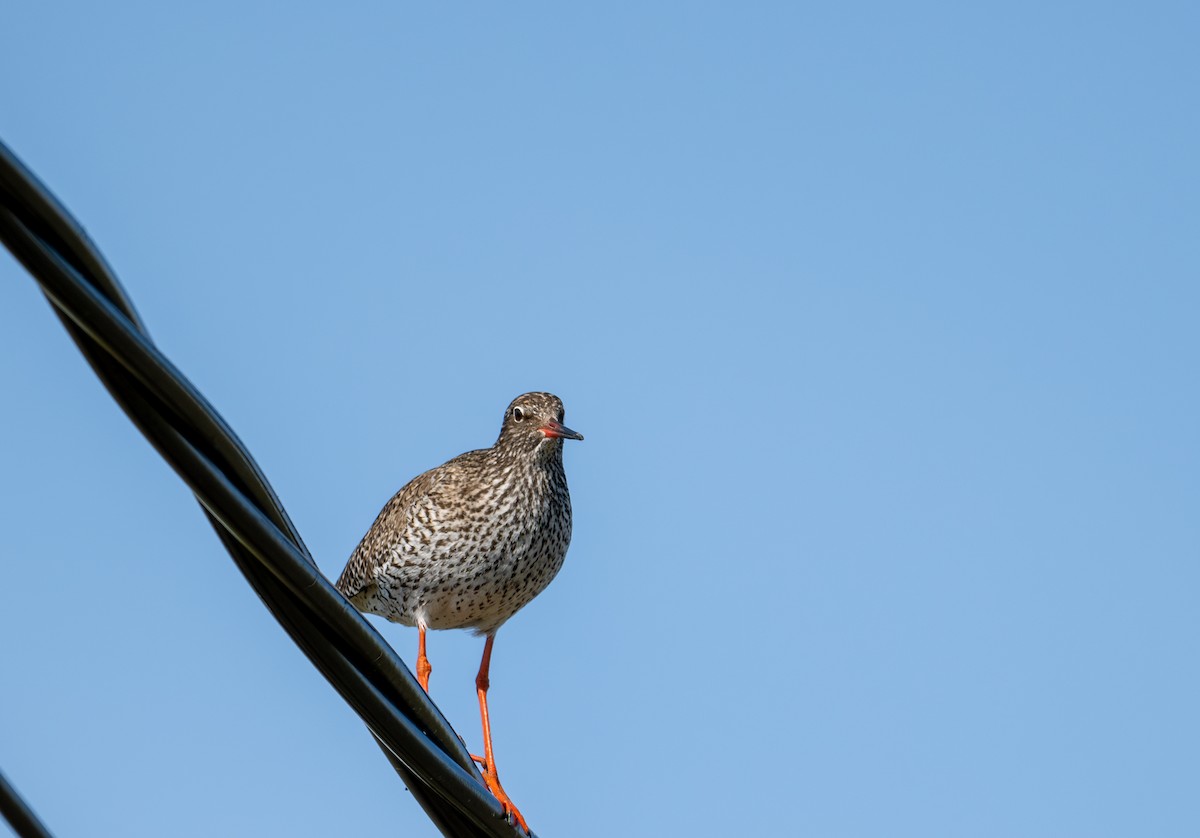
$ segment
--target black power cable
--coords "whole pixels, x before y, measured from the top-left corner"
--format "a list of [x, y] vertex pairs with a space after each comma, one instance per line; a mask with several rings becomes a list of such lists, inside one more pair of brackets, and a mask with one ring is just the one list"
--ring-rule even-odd
[[0, 239], [38, 282], [72, 339], [119, 405], [195, 494], [216, 532], [250, 585], [301, 649], [367, 725], [383, 753], [443, 835], [506, 838], [521, 834], [486, 788], [461, 740], [392, 649], [320, 572], [280, 502], [246, 448], [205, 399], [157, 349], [112, 271], [80, 226], [4, 145], [0, 142]]
[[7, 780], [0, 772], [0, 813], [10, 825], [19, 838], [51, 838], [50, 833]]

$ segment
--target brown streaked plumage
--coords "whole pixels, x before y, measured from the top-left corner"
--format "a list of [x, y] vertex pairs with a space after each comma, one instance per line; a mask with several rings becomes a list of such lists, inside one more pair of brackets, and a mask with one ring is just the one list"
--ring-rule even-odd
[[571, 538], [571, 505], [562, 460], [563, 439], [584, 439], [563, 425], [563, 403], [553, 394], [534, 392], [517, 397], [507, 409], [499, 438], [491, 448], [467, 452], [413, 479], [388, 502], [349, 559], [335, 586], [359, 609], [419, 629], [417, 677], [427, 691], [431, 668], [425, 653], [425, 630], [464, 628], [487, 636], [477, 684], [485, 746], [484, 779], [506, 810], [528, 831], [525, 820], [500, 786], [494, 763], [486, 698], [491, 651], [495, 634], [500, 626], [541, 592], [560, 570]]

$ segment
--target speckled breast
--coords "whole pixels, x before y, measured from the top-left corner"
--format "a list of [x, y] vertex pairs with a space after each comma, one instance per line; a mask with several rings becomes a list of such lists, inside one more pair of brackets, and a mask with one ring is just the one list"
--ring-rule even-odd
[[565, 481], [539, 471], [503, 482], [525, 483], [508, 492], [505, 485], [464, 502], [460, 494], [453, 503], [441, 503], [436, 492], [409, 509], [401, 542], [393, 546], [393, 557], [380, 568], [379, 595], [389, 599], [387, 617], [412, 626], [421, 621], [432, 629], [469, 628], [484, 633], [492, 632], [546, 588], [561, 568], [571, 539], [571, 508]]

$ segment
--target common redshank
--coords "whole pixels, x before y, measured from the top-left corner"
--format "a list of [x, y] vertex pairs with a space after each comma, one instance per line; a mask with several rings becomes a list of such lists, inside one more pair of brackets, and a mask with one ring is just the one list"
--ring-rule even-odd
[[418, 629], [417, 679], [427, 692], [431, 667], [426, 654], [426, 629], [470, 629], [486, 638], [476, 682], [484, 742], [483, 777], [506, 812], [528, 833], [527, 821], [502, 788], [495, 763], [487, 703], [490, 661], [496, 632], [510, 618], [548, 586], [562, 566], [571, 537], [572, 512], [563, 463], [563, 439], [583, 440], [583, 436], [563, 425], [564, 411], [561, 399], [547, 392], [530, 392], [516, 398], [506, 410], [499, 438], [491, 448], [467, 452], [411, 480], [386, 504], [349, 559], [335, 586], [360, 610]]

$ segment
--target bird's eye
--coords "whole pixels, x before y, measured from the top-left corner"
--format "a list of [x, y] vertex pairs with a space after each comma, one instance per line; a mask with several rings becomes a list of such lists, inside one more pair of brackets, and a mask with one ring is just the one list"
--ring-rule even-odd
[[513, 419], [517, 422], [521, 422], [525, 415], [523, 410], [519, 407], [514, 407], [512, 413]]

